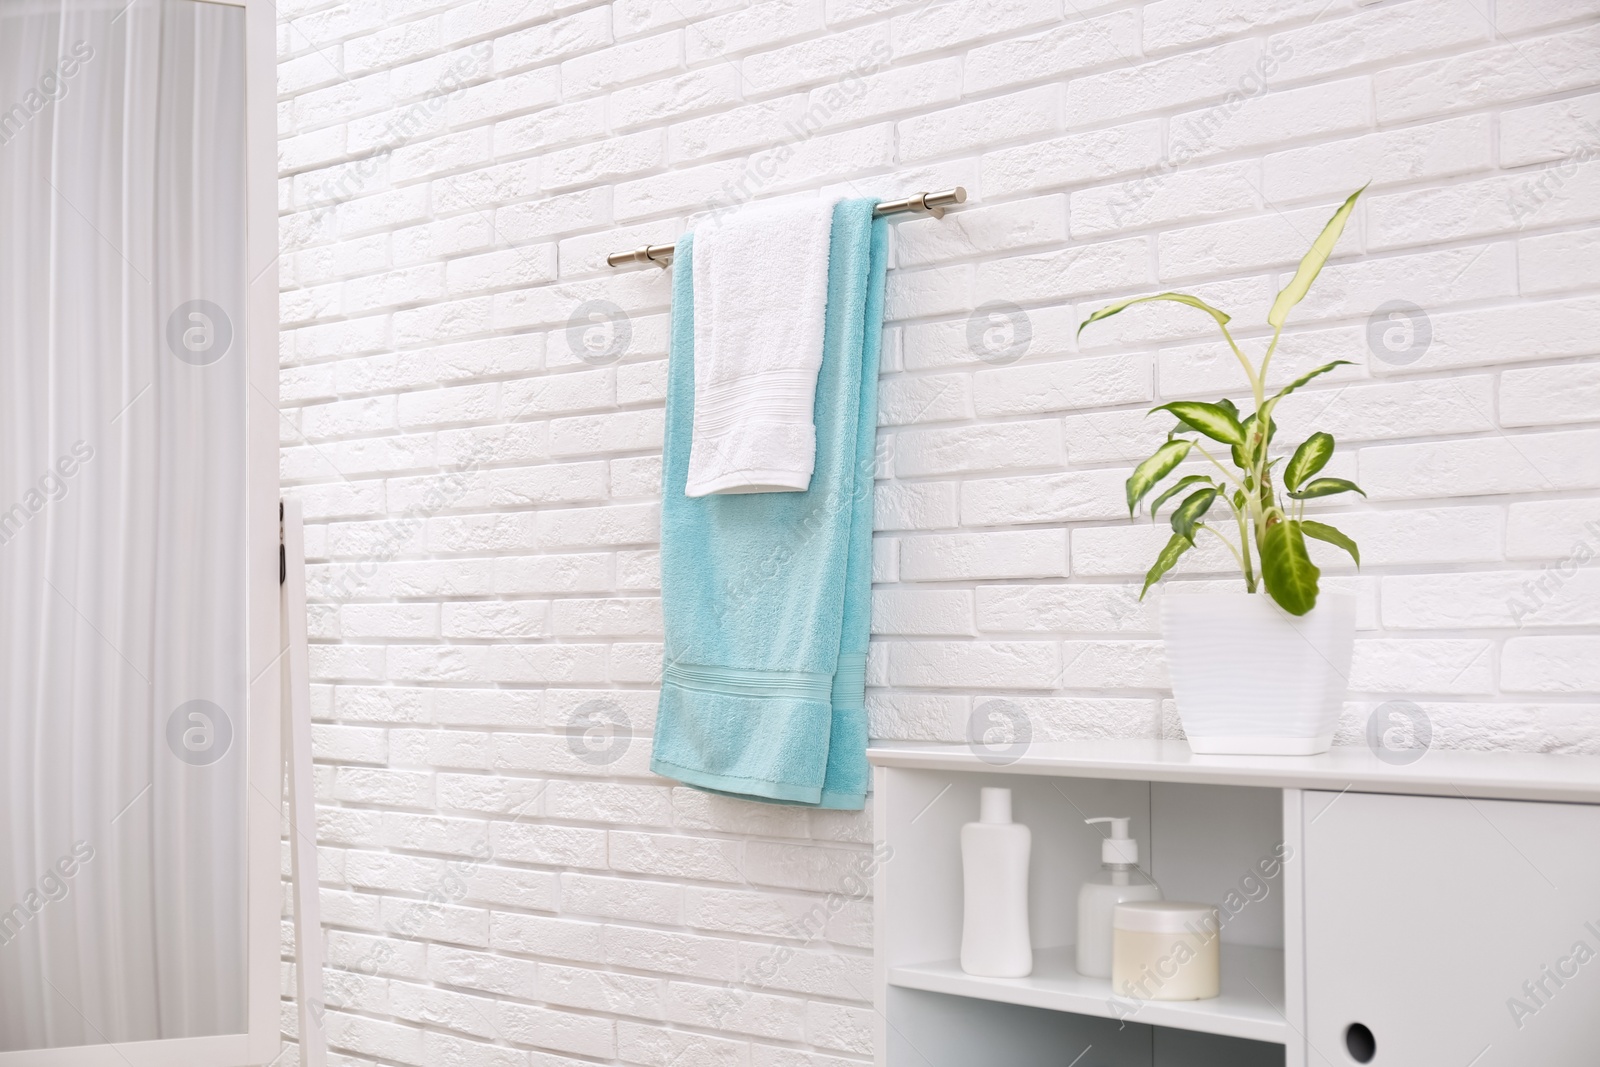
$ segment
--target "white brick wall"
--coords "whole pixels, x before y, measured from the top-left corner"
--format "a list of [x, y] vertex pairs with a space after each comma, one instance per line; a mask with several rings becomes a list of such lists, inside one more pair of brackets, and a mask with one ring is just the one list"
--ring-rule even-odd
[[[323, 894], [335, 1063], [839, 1067], [871, 1056], [867, 819], [732, 802], [673, 787], [646, 771], [661, 631], [655, 549], [669, 283], [665, 271], [605, 269], [606, 252], [675, 237], [694, 213], [749, 197], [811, 192], [894, 195], [964, 183], [974, 204], [949, 218], [900, 221], [889, 285], [870, 699], [878, 737], [960, 740], [986, 700], [1007, 697], [1037, 738], [1174, 735], [1154, 602], [1134, 598], [1162, 531], [1125, 520], [1120, 482], [1160, 433], [1148, 405], [1243, 386], [1203, 315], [1147, 306], [1073, 338], [1081, 317], [1111, 298], [1184, 286], [1232, 311], [1244, 344], [1261, 346], [1266, 305], [1339, 197], [1371, 180], [1334, 262], [1296, 314], [1273, 372], [1280, 382], [1331, 357], [1355, 360], [1282, 407], [1286, 433], [1328, 428], [1371, 499], [1329, 507], [1364, 548], [1364, 571], [1324, 553], [1330, 580], [1361, 592], [1361, 633], [1343, 741], [1360, 743], [1369, 711], [1390, 698], [1421, 704], [1441, 746], [1600, 752], [1600, 162], [1600, 3], [1595, 0], [721, 0], [286, 0], [280, 6], [283, 473], [308, 510]], [[1229, 560], [1210, 548], [1190, 555], [1180, 579], [1223, 578]], [[1367, 320], [1389, 300], [1421, 307], [1428, 344], [1412, 323]]]

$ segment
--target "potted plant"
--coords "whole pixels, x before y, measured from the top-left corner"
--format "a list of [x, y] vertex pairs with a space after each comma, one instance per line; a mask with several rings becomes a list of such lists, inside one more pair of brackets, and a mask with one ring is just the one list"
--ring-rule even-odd
[[[1191, 748], [1197, 753], [1310, 754], [1325, 751], [1330, 745], [1346, 687], [1354, 640], [1355, 596], [1319, 587], [1319, 570], [1307, 554], [1307, 537], [1336, 545], [1360, 564], [1357, 544], [1333, 526], [1304, 517], [1305, 500], [1362, 490], [1347, 479], [1318, 476], [1335, 452], [1333, 436], [1316, 431], [1290, 451], [1274, 448], [1274, 410], [1285, 397], [1315, 378], [1351, 361], [1339, 360], [1317, 368], [1267, 396], [1268, 371], [1289, 311], [1305, 296], [1338, 241], [1363, 187], [1344, 201], [1307, 252], [1290, 282], [1277, 295], [1266, 318], [1274, 331], [1259, 365], [1246, 356], [1228, 330], [1230, 316], [1191, 295], [1171, 292], [1121, 301], [1094, 312], [1078, 329], [1148, 301], [1175, 301], [1211, 314], [1244, 371], [1253, 395], [1254, 410], [1242, 413], [1232, 401], [1177, 401], [1153, 408], [1177, 420], [1161, 447], [1137, 466], [1125, 485], [1130, 514], [1171, 475], [1180, 474], [1149, 504], [1153, 519], [1163, 504], [1180, 497], [1169, 518], [1172, 534], [1145, 577], [1141, 599], [1203, 535], [1226, 543], [1241, 569], [1245, 590], [1163, 596], [1162, 628], [1175, 698]], [[1201, 469], [1179, 471], [1180, 464], [1197, 458]]]

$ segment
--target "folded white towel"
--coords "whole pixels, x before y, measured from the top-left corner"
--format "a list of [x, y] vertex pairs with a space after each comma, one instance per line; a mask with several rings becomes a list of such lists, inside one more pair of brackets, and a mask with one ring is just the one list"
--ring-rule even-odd
[[685, 492], [689, 498], [721, 493], [806, 491], [815, 461], [816, 435], [813, 417], [817, 378], [823, 351], [830, 243], [834, 200], [791, 206], [746, 209], [695, 231], [692, 251], [694, 299], [694, 395], [693, 430]]

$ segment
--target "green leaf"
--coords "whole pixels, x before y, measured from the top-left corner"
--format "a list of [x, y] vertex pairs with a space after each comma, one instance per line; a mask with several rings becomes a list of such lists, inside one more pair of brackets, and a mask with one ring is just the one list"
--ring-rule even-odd
[[1139, 600], [1143, 599], [1150, 587], [1175, 565], [1179, 558], [1188, 548], [1192, 547], [1192, 543], [1181, 534], [1174, 534], [1160, 552], [1156, 561], [1147, 573]]
[[1283, 474], [1284, 485], [1291, 491], [1298, 489], [1305, 480], [1320, 471], [1330, 460], [1335, 449], [1334, 437], [1324, 432], [1317, 432], [1300, 444], [1292, 456]]
[[1199, 475], [1189, 475], [1180, 480], [1157, 497], [1150, 506], [1152, 518], [1155, 518], [1161, 505], [1176, 494], [1197, 483], [1212, 484], [1207, 476]]
[[1268, 419], [1279, 402], [1288, 395], [1315, 378], [1336, 368], [1343, 365], [1351, 365], [1351, 361], [1337, 360], [1313, 370], [1290, 383], [1273, 396], [1267, 400], [1262, 409]]
[[1367, 495], [1356, 484], [1345, 479], [1337, 478], [1318, 478], [1303, 486], [1298, 491], [1292, 491], [1288, 494], [1295, 499], [1309, 499], [1354, 491], [1364, 496]]
[[[1252, 413], [1243, 420], [1241, 427], [1245, 434], [1246, 444], [1251, 446], [1247, 455], [1245, 448], [1235, 445], [1232, 450], [1233, 461], [1238, 468], [1248, 471], [1253, 468], [1254, 453], [1257, 449], [1252, 443], [1252, 429], [1256, 421], [1256, 413]], [[1270, 445], [1277, 428], [1275, 422], [1269, 421], [1267, 425], [1267, 439], [1266, 444]]]
[[1269, 525], [1261, 542], [1262, 573], [1268, 592], [1278, 604], [1290, 613], [1299, 616], [1310, 611], [1317, 599], [1319, 570], [1311, 561], [1306, 548], [1301, 523], [1296, 521], [1282, 521]]
[[1152, 409], [1151, 414], [1157, 411], [1168, 411], [1198, 432], [1226, 444], [1238, 445], [1244, 443], [1244, 431], [1236, 416], [1220, 405], [1193, 401], [1178, 401]]
[[1226, 398], [1222, 398], [1217, 402], [1218, 406], [1226, 410], [1237, 420], [1239, 417], [1239, 410], [1232, 400]]
[[1334, 545], [1348, 551], [1359, 568], [1360, 560], [1358, 545], [1352, 539], [1334, 527], [1318, 522], [1301, 519], [1300, 524], [1305, 535]]
[[1139, 502], [1160, 480], [1168, 475], [1186, 456], [1192, 447], [1192, 442], [1186, 439], [1169, 441], [1148, 458], [1139, 464], [1126, 482], [1126, 496], [1131, 515], [1137, 508]]
[[1193, 543], [1195, 530], [1200, 518], [1207, 512], [1218, 494], [1218, 490], [1214, 488], [1206, 488], [1193, 493], [1182, 502], [1171, 517], [1171, 525], [1174, 532], [1180, 534]]
[[1168, 292], [1157, 295], [1129, 299], [1112, 304], [1096, 311], [1081, 323], [1078, 329], [1078, 335], [1089, 324], [1115, 315], [1133, 305], [1153, 301], [1174, 301], [1203, 310], [1214, 318], [1220, 326], [1225, 326], [1232, 318], [1225, 313], [1188, 294]]
[[1294, 277], [1277, 296], [1268, 315], [1268, 322], [1275, 328], [1281, 328], [1293, 306], [1302, 300], [1330, 256], [1343, 231], [1357, 199], [1367, 186], [1363, 187], [1349, 196], [1333, 215], [1301, 261]]

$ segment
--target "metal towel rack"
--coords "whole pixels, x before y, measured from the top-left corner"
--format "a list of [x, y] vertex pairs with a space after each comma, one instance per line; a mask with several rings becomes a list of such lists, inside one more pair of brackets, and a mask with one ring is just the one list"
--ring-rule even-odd
[[[922, 192], [909, 197], [880, 202], [873, 211], [875, 217], [904, 213], [920, 213], [942, 218], [947, 207], [963, 203], [968, 199], [965, 188], [958, 186], [951, 189], [937, 192]], [[608, 265], [614, 267], [630, 264], [652, 263], [665, 269], [675, 251], [675, 244], [645, 245], [634, 250], [612, 253], [607, 258]]]

